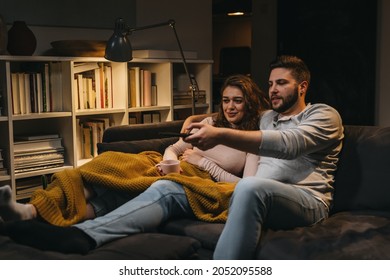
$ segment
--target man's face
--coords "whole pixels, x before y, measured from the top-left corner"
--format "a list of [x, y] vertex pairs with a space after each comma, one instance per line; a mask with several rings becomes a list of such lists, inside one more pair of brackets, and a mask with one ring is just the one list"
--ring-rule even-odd
[[272, 109], [279, 113], [287, 115], [292, 113], [297, 105], [299, 97], [299, 86], [297, 81], [293, 77], [290, 70], [283, 68], [276, 68], [271, 71], [269, 81], [269, 96], [271, 103]]

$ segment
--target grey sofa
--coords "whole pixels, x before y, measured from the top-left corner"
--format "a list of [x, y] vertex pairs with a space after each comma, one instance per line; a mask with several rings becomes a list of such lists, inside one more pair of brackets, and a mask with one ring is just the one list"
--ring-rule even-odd
[[[345, 138], [336, 176], [334, 203], [330, 217], [325, 221], [310, 227], [301, 227], [285, 230], [264, 229], [259, 248], [255, 257], [259, 259], [390, 259], [390, 175], [390, 128], [354, 126], [345, 126]], [[0, 236], [0, 259], [196, 259], [211, 259], [213, 250], [224, 225], [207, 223], [194, 220], [182, 219], [169, 221], [155, 232], [138, 234], [117, 240], [92, 251], [86, 255], [68, 255], [55, 252], [45, 252], [15, 243], [7, 237]], [[163, 138], [158, 132], [167, 131], [181, 131], [182, 121], [171, 122], [141, 126], [136, 125], [113, 127], [105, 131], [103, 143], [99, 144], [99, 153], [111, 150], [135, 153], [145, 150], [155, 150], [162, 153], [167, 146], [178, 139], [174, 137]]]

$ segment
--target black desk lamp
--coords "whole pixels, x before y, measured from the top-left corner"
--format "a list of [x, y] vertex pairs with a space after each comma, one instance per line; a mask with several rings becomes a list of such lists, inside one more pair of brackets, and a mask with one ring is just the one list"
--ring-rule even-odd
[[169, 20], [166, 22], [145, 26], [144, 27], [130, 28], [122, 18], [118, 18], [115, 23], [115, 28], [114, 33], [108, 41], [106, 47], [105, 54], [105, 58], [111, 61], [120, 62], [127, 62], [133, 60], [132, 53], [132, 47], [128, 36], [134, 31], [142, 30], [147, 29], [164, 26], [168, 26], [171, 27], [174, 33], [179, 49], [183, 65], [190, 84], [189, 89], [192, 95], [192, 113], [194, 116], [195, 112], [196, 92], [198, 92], [197, 83], [194, 77], [189, 73], [186, 61], [182, 47], [178, 36], [175, 27], [175, 20]]

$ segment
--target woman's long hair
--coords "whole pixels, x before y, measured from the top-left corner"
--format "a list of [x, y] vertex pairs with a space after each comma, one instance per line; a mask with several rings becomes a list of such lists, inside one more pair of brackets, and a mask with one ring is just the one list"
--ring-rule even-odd
[[[238, 88], [242, 91], [245, 102], [245, 107], [244, 116], [240, 123], [236, 124], [237, 125], [236, 129], [243, 130], [259, 130], [259, 125], [260, 119], [262, 112], [270, 108], [270, 104], [267, 96], [253, 81], [250, 77], [243, 75], [237, 74], [239, 75], [233, 75], [227, 78], [224, 82], [221, 88], [220, 93], [223, 97], [223, 91], [229, 86]], [[232, 127], [225, 117], [223, 110], [223, 102], [221, 102], [219, 111], [214, 121], [214, 126], [219, 127]]]

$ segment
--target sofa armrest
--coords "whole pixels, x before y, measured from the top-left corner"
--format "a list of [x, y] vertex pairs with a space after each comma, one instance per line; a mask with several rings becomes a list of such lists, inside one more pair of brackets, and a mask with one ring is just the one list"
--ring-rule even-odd
[[181, 129], [184, 122], [182, 119], [177, 121], [173, 121], [157, 123], [150, 124], [134, 125], [124, 125], [111, 127], [105, 130], [103, 136], [103, 142], [106, 143], [121, 141], [146, 140], [149, 139], [160, 139], [165, 137], [161, 135], [160, 136], [160, 132], [180, 132]]
[[98, 154], [102, 153], [106, 151], [116, 151], [128, 153], [138, 153], [144, 151], [156, 151], [162, 154], [168, 146], [176, 142], [180, 138], [160, 135], [161, 132], [180, 132], [184, 121], [180, 120], [181, 121], [175, 121], [158, 123], [139, 125], [126, 125], [111, 127], [105, 130], [103, 136], [103, 142], [98, 144]]

